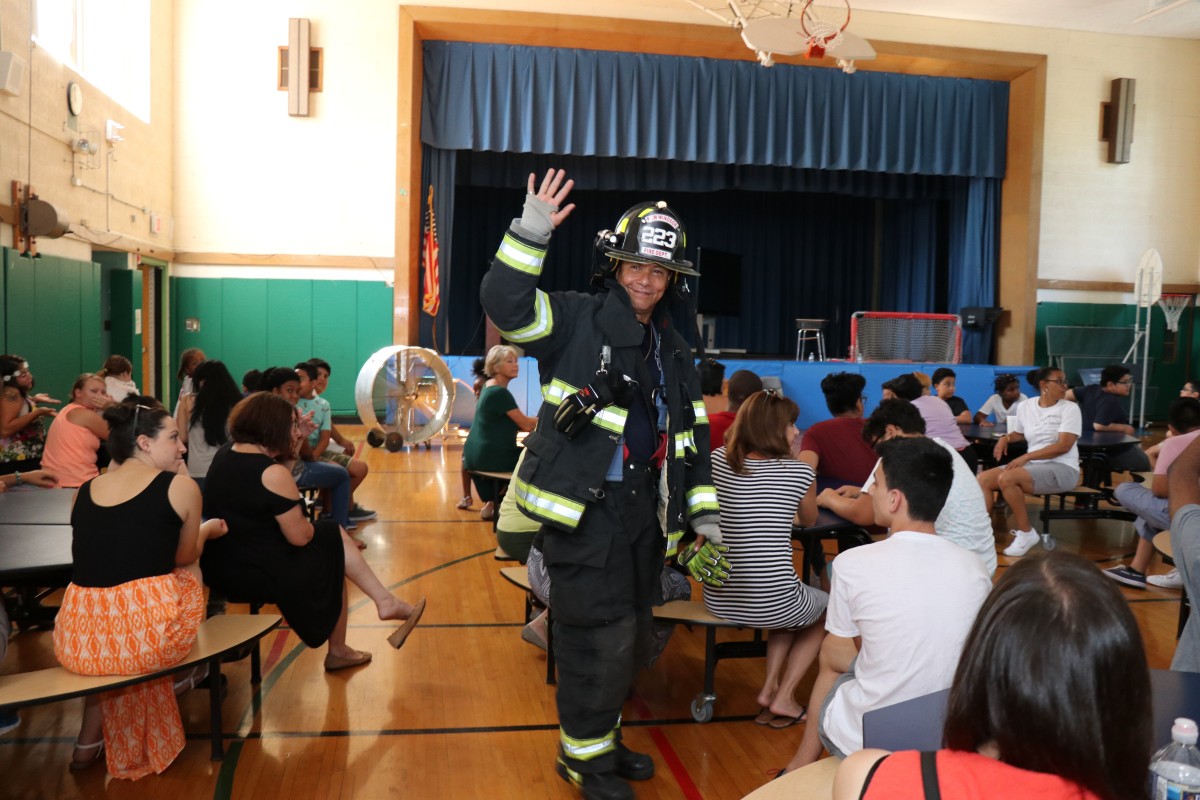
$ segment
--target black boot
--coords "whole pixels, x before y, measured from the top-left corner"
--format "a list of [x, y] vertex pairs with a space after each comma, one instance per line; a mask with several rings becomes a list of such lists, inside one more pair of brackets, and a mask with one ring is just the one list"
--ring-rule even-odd
[[579, 773], [572, 770], [568, 767], [564, 760], [560, 758], [556, 764], [556, 770], [559, 776], [578, 787], [581, 791], [584, 800], [634, 800], [635, 794], [626, 781], [613, 772], [593, 773]]
[[616, 755], [617, 759], [617, 774], [625, 780], [638, 781], [648, 780], [655, 775], [655, 765], [651, 756], [634, 751], [618, 742]]

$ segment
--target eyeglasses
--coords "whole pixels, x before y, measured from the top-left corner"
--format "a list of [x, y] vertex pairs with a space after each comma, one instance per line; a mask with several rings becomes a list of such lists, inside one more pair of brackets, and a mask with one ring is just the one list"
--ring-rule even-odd
[[1044, 382], [1062, 385], [1066, 385], [1066, 379], [1045, 379]]
[[1135, 381], [1131, 378], [1126, 379], [1119, 380], [1117, 385], [1132, 385]]
[[139, 404], [135, 406], [135, 415], [133, 419], [133, 431], [136, 436], [139, 415], [141, 410], [153, 411], [151, 407], [145, 405]]

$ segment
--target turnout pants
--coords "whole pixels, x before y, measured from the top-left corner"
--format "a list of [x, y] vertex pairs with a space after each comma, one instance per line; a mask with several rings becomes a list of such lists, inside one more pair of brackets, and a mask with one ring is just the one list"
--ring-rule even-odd
[[544, 527], [546, 564], [551, 580], [550, 603], [553, 613], [553, 647], [558, 670], [557, 706], [559, 715], [561, 755], [569, 768], [582, 774], [615, 771], [621, 710], [632, 683], [634, 672], [646, 654], [636, 652], [648, 642], [652, 606], [662, 601], [660, 580], [665, 544], [657, 518], [657, 473], [651, 467], [626, 463], [623, 483], [605, 483], [605, 496], [590, 507], [574, 534]]

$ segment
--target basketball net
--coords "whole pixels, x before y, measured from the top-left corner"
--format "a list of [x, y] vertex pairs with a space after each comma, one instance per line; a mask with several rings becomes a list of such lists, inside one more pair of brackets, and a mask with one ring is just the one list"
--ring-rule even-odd
[[1159, 299], [1158, 304], [1163, 311], [1166, 321], [1167, 330], [1177, 333], [1179, 321], [1183, 312], [1191, 302], [1192, 296], [1187, 294], [1162, 294]]
[[848, 0], [837, 0], [831, 4], [827, 0], [819, 4], [814, 0], [807, 0], [800, 16], [803, 31], [807, 36], [805, 58], [823, 58], [828, 50], [834, 49], [843, 42], [842, 33], [850, 22], [850, 6]]

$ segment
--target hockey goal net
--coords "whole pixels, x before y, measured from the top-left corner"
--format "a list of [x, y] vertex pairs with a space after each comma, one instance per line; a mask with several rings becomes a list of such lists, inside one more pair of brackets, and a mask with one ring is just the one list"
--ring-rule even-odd
[[851, 324], [851, 347], [854, 360], [866, 362], [913, 362], [960, 363], [962, 328], [959, 315], [921, 313], [861, 311], [853, 313]]

